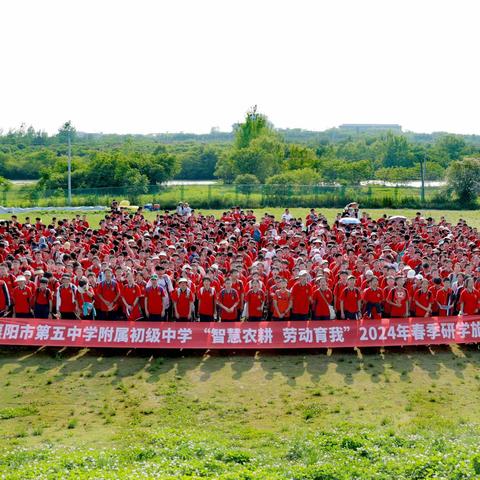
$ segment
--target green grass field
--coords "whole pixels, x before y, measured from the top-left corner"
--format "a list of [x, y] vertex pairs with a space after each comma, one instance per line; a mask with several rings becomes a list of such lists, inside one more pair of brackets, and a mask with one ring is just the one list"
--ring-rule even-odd
[[[480, 479], [480, 354], [476, 345], [467, 346], [372, 349], [364, 350], [302, 351], [295, 354], [278, 352], [186, 352], [11, 348], [0, 348], [0, 479], [200, 479], [243, 480], [452, 479]], [[423, 214], [445, 215], [450, 222], [464, 217], [471, 225], [480, 226], [478, 212], [436, 211]], [[105, 213], [88, 214], [93, 226]], [[331, 221], [338, 209], [321, 209]], [[282, 209], [261, 209], [257, 215], [267, 211], [279, 217]], [[293, 214], [304, 218], [308, 209], [292, 209]], [[381, 210], [366, 210], [375, 216], [385, 213]], [[396, 211], [412, 217], [416, 211]], [[73, 216], [59, 211], [56, 217]], [[44, 222], [54, 214], [43, 213]]]
[[162, 352], [34, 349], [2, 349], [0, 359], [0, 478], [11, 479], [153, 478], [168, 479], [353, 479], [472, 479], [480, 477], [480, 356], [476, 346], [448, 347], [410, 348], [301, 352], [293, 354], [275, 352], [245, 353]]
[[[456, 222], [461, 218], [466, 220], [470, 225], [480, 228], [480, 210], [465, 210], [461, 211], [453, 210], [420, 210], [424, 216], [431, 216], [438, 220], [443, 214], [449, 222]], [[54, 215], [58, 218], [73, 218], [76, 212], [70, 212], [59, 209], [53, 213], [40, 211], [17, 215], [22, 222], [27, 215], [32, 219], [40, 215], [44, 222], [48, 222]], [[398, 215], [403, 215], [410, 219], [413, 218], [418, 210], [412, 209], [365, 209], [365, 211], [371, 214], [373, 218], [380, 218], [383, 214]], [[254, 209], [258, 219], [266, 212], [273, 214], [279, 220], [284, 210], [283, 208], [267, 208]], [[318, 208], [317, 212], [323, 213], [331, 224], [335, 217], [342, 210], [337, 208]], [[88, 219], [93, 229], [107, 212], [87, 212]], [[307, 208], [290, 208], [291, 215], [304, 219], [310, 210]], [[218, 217], [222, 215], [223, 210], [198, 209], [198, 212], [205, 214], [212, 214]], [[146, 217], [150, 219], [154, 219], [157, 212], [146, 212]], [[9, 218], [9, 214], [4, 214], [2, 218]]]

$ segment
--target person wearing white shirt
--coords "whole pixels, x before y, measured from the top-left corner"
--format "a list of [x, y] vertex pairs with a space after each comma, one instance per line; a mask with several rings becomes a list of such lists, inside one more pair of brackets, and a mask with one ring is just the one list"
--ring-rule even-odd
[[286, 222], [289, 222], [293, 217], [290, 213], [288, 208], [287, 207], [282, 215], [282, 220]]

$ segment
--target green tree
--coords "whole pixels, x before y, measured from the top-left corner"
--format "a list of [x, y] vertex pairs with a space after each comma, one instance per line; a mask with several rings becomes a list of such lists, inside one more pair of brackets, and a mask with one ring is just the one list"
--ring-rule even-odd
[[465, 205], [475, 203], [480, 191], [480, 158], [469, 157], [462, 160], [458, 160], [452, 163], [448, 168], [446, 176], [449, 190], [455, 194], [461, 203]]
[[409, 144], [407, 138], [401, 135], [395, 135], [390, 132], [388, 132], [383, 141], [383, 149], [382, 162], [385, 167], [401, 166], [406, 167], [411, 166], [413, 162], [410, 153]]
[[291, 170], [273, 176], [269, 178], [266, 183], [270, 185], [286, 185], [290, 184], [297, 185], [315, 185], [321, 182], [321, 178], [320, 174], [312, 169], [308, 168], [303, 168], [305, 169]]
[[222, 155], [217, 163], [214, 175], [218, 178], [222, 179], [226, 184], [232, 184], [234, 180], [237, 175], [237, 169], [234, 160], [231, 155]]
[[147, 158], [144, 164], [145, 168], [143, 172], [148, 178], [151, 183], [163, 183], [173, 178], [180, 168], [176, 156], [168, 152], [164, 148], [157, 147], [152, 156]]
[[286, 167], [290, 170], [302, 169], [305, 168], [318, 169], [321, 162], [315, 151], [308, 147], [301, 145], [292, 144], [288, 144], [285, 148], [285, 163]]
[[242, 174], [235, 177], [234, 184], [238, 186], [239, 192], [248, 195], [252, 193], [255, 188], [255, 186], [260, 184], [260, 182], [256, 176], [251, 174]]
[[216, 166], [220, 156], [217, 150], [209, 146], [200, 145], [193, 148], [189, 148], [186, 152], [179, 157], [180, 169], [177, 177], [181, 179], [187, 179], [204, 180], [213, 179]]
[[258, 113], [256, 105], [247, 112], [244, 122], [234, 126], [235, 136], [235, 142], [234, 144], [235, 148], [240, 149], [248, 147], [252, 141], [262, 135], [275, 135], [273, 127], [265, 115]]
[[56, 137], [60, 144], [61, 143], [68, 143], [68, 139], [70, 135], [70, 138], [71, 142], [73, 142], [75, 138], [76, 134], [76, 130], [73, 125], [71, 121], [70, 120], [66, 122], [59, 128], [59, 129]]
[[442, 153], [451, 161], [460, 159], [465, 152], [466, 146], [466, 142], [461, 136], [457, 135], [450, 134], [446, 134], [438, 139], [435, 144], [436, 148]]

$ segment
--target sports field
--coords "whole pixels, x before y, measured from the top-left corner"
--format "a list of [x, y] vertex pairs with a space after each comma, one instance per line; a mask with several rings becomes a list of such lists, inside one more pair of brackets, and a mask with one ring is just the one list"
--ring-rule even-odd
[[435, 478], [453, 479], [476, 478], [480, 475], [480, 402], [480, 356], [476, 346], [408, 349], [312, 351], [295, 354], [267, 353], [176, 352], [114, 351], [2, 349], [0, 364], [0, 478], [18, 479], [65, 478], [112, 478], [331, 479], [412, 479]]
[[[480, 228], [480, 210], [421, 210], [422, 215], [425, 217], [431, 216], [438, 221], [442, 215], [450, 222], [456, 222], [461, 218], [467, 221], [467, 224]], [[39, 215], [45, 223], [54, 216], [58, 218], [72, 218], [77, 212], [60, 210], [53, 212], [42, 211], [16, 214], [21, 222], [28, 216], [33, 219]], [[403, 215], [410, 219], [413, 218], [418, 210], [410, 209], [366, 209], [360, 211], [365, 211], [371, 215], [373, 219], [381, 217], [383, 214], [394, 215]], [[274, 215], [279, 220], [284, 210], [283, 208], [272, 208], [266, 207], [253, 210], [259, 219], [266, 212]], [[317, 208], [316, 211], [325, 215], [330, 223], [334, 220], [337, 214], [341, 212], [341, 209], [335, 208]], [[87, 217], [93, 229], [98, 223], [108, 212], [88, 212]], [[309, 212], [309, 208], [290, 208], [290, 213], [295, 217], [299, 217], [304, 219]], [[218, 219], [226, 209], [219, 210], [198, 209], [197, 213], [201, 213], [205, 215], [215, 215]], [[145, 211], [145, 216], [149, 219], [154, 219], [158, 213]], [[1, 217], [8, 220], [9, 214], [5, 214]]]
[[[8, 479], [100, 479], [264, 479], [329, 480], [340, 479], [480, 479], [480, 355], [477, 345], [406, 348], [317, 350], [295, 352], [237, 352], [106, 350], [0, 348], [0, 478]], [[480, 227], [478, 212], [437, 211], [421, 213], [455, 222], [460, 218]], [[388, 212], [412, 217], [416, 211], [366, 210], [376, 217]], [[320, 209], [331, 222], [338, 209]], [[92, 227], [105, 213], [87, 215]], [[291, 209], [293, 215], [304, 218], [308, 209]], [[282, 209], [256, 210], [259, 217], [265, 210], [280, 217]], [[73, 213], [56, 212], [56, 217], [71, 217]], [[54, 214], [40, 214], [45, 222]]]

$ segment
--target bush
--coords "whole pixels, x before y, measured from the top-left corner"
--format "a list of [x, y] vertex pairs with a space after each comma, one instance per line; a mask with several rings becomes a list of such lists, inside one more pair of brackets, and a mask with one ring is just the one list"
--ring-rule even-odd
[[256, 176], [252, 174], [242, 174], [235, 177], [234, 184], [238, 186], [238, 191], [246, 195], [250, 195], [255, 188], [255, 185], [259, 185], [261, 183]]
[[315, 185], [320, 183], [321, 177], [319, 173], [314, 170], [310, 168], [304, 168], [302, 169], [289, 171], [287, 172], [275, 175], [267, 179], [266, 184], [271, 185]]
[[475, 203], [478, 195], [480, 194], [480, 158], [466, 158], [462, 160], [453, 162], [449, 167], [447, 171], [447, 180], [450, 191], [454, 193], [463, 204], [470, 205]]

